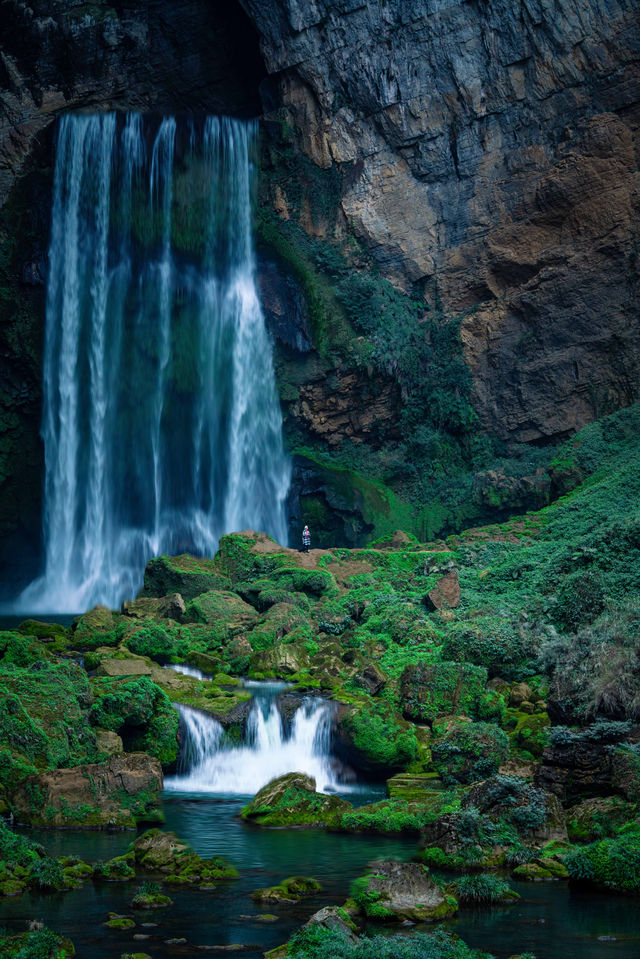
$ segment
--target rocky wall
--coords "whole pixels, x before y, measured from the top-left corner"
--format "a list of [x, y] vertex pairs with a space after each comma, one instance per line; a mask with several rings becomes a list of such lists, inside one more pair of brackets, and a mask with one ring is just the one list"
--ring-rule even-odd
[[[385, 275], [407, 290], [424, 289], [429, 300], [438, 294], [447, 309], [468, 311], [462, 331], [466, 357], [474, 376], [473, 400], [483, 427], [504, 438], [537, 443], [557, 441], [597, 415], [633, 401], [640, 387], [638, 308], [638, 159], [636, 137], [640, 98], [638, 4], [635, 0], [482, 0], [392, 0], [367, 4], [356, 0], [273, 0], [242, 0], [260, 31], [262, 52], [278, 93], [272, 103], [283, 103], [300, 149], [320, 167], [342, 170], [341, 224], [368, 246]], [[287, 196], [273, 196], [275, 208], [287, 216]]]

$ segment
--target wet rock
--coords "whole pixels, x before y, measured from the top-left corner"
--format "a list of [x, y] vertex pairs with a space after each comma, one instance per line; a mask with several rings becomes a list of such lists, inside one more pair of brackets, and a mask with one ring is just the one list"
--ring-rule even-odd
[[513, 876], [521, 880], [534, 881], [550, 881], [562, 879], [568, 879], [568, 873], [566, 867], [560, 862], [550, 858], [542, 857], [529, 863], [523, 864], [515, 868], [513, 872]]
[[314, 896], [322, 890], [322, 886], [317, 880], [307, 877], [292, 877], [284, 880], [276, 886], [256, 890], [251, 894], [252, 900], [260, 902], [287, 903], [295, 903], [303, 899]]
[[139, 836], [132, 845], [136, 862], [145, 872], [161, 874], [165, 882], [177, 885], [200, 885], [223, 879], [237, 877], [237, 871], [222, 858], [204, 859], [197, 855], [191, 847], [173, 833], [157, 829], [152, 829]]
[[313, 778], [300, 773], [289, 773], [271, 781], [258, 792], [254, 798], [242, 811], [242, 817], [259, 825], [276, 827], [293, 826], [317, 827], [335, 824], [343, 814], [352, 808], [350, 803], [335, 796], [324, 795], [316, 792], [316, 783]]
[[[354, 899], [369, 918], [421, 921], [431, 921], [445, 918], [457, 911], [457, 903], [445, 894], [441, 888], [430, 878], [427, 868], [417, 863], [404, 863], [391, 860], [373, 862], [370, 867], [371, 873], [362, 880], [357, 881], [359, 887]], [[373, 900], [373, 908], [366, 904]]]
[[308, 669], [311, 664], [311, 659], [304, 645], [299, 643], [284, 644], [280, 643], [267, 650], [253, 654], [250, 661], [250, 673], [253, 675], [257, 674], [288, 677]]

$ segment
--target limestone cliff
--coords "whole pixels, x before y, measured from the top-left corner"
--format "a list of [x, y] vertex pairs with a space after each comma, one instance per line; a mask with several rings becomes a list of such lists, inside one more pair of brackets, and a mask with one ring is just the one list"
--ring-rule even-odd
[[385, 274], [406, 289], [420, 283], [431, 296], [435, 287], [448, 310], [468, 310], [461, 335], [474, 377], [474, 402], [483, 426], [503, 437], [532, 443], [558, 439], [605, 410], [632, 402], [640, 387], [640, 333], [637, 310], [639, 173], [635, 138], [640, 110], [638, 3], [633, 0], [570, 0], [560, 3], [544, 0], [390, 0], [384, 4], [354, 0], [243, 0], [261, 34], [263, 54], [302, 150], [320, 167], [337, 166], [343, 173], [341, 208], [349, 228], [369, 247]]

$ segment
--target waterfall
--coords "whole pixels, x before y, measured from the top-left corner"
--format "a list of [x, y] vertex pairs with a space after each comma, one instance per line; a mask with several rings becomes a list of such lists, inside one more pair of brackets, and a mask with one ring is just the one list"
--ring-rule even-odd
[[286, 732], [274, 695], [283, 687], [252, 683], [255, 694], [247, 724], [246, 741], [242, 746], [228, 746], [223, 728], [214, 718], [184, 705], [178, 705], [183, 733], [183, 741], [178, 775], [164, 779], [167, 791], [253, 795], [272, 779], [290, 772], [301, 772], [313, 777], [319, 792], [344, 790], [332, 766], [330, 751], [331, 705], [318, 697], [309, 698], [300, 705], [293, 716], [290, 732]]
[[168, 117], [152, 122], [136, 114], [108, 115], [66, 115], [59, 122], [54, 180], [43, 380], [44, 398], [42, 431], [45, 453], [43, 574], [18, 598], [19, 609], [48, 612], [79, 612], [99, 602], [114, 608], [139, 590], [146, 561], [161, 552], [213, 555], [221, 533], [253, 527], [286, 542], [285, 504], [291, 469], [283, 447], [281, 414], [276, 390], [271, 346], [256, 288], [251, 209], [257, 125], [214, 116], [189, 125]]

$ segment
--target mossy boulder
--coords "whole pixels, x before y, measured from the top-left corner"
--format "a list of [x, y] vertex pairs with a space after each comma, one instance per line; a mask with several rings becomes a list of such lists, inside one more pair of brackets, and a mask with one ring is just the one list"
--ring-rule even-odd
[[431, 749], [433, 763], [444, 783], [448, 785], [455, 784], [469, 784], [489, 777], [495, 774], [508, 755], [509, 749], [509, 740], [507, 734], [496, 725], [487, 723], [466, 723], [454, 727], [444, 736], [433, 743]]
[[118, 643], [120, 634], [117, 628], [122, 617], [103, 606], [96, 606], [91, 610], [76, 618], [71, 627], [71, 641], [74, 647], [81, 650], [94, 649], [100, 646], [112, 646]]
[[177, 885], [209, 885], [215, 881], [236, 877], [239, 873], [227, 862], [221, 858], [203, 859], [185, 842], [172, 833], [157, 829], [152, 829], [139, 836], [131, 847], [137, 864], [146, 872], [162, 875], [165, 882]]
[[153, 674], [156, 682], [172, 702], [187, 705], [213, 716], [225, 727], [244, 723], [249, 715], [252, 699], [252, 694], [240, 686], [234, 678], [218, 674], [214, 679], [229, 683], [229, 687], [222, 688], [214, 681], [202, 680], [168, 669], [156, 669]]
[[351, 804], [339, 797], [326, 795], [316, 792], [316, 783], [313, 778], [300, 773], [289, 773], [271, 781], [259, 791], [251, 802], [242, 811], [242, 818], [262, 826], [278, 827], [291, 826], [318, 827], [336, 825], [343, 814], [351, 809]]
[[40, 770], [94, 761], [99, 757], [96, 739], [86, 713], [94, 697], [85, 671], [76, 662], [39, 660], [23, 667], [2, 661], [0, 667], [0, 794], [9, 796], [23, 780]]
[[311, 666], [311, 658], [304, 645], [297, 643], [279, 643], [269, 649], [254, 653], [251, 657], [249, 671], [251, 675], [289, 677], [303, 672]]
[[112, 757], [104, 763], [78, 766], [68, 769], [51, 770], [28, 778], [16, 791], [13, 797], [13, 809], [18, 822], [42, 827], [113, 828], [135, 828], [138, 822], [161, 822], [162, 771], [158, 761], [144, 753], [131, 753]]
[[337, 755], [349, 766], [370, 777], [385, 779], [395, 772], [404, 769], [417, 758], [420, 752], [420, 745], [415, 727], [390, 710], [387, 703], [367, 698], [357, 707], [340, 704], [335, 722], [334, 747]]
[[144, 596], [134, 600], [125, 600], [122, 604], [121, 611], [125, 616], [135, 619], [146, 619], [158, 621], [169, 620], [180, 622], [186, 612], [185, 600], [180, 593], [174, 592], [161, 597]]
[[418, 664], [407, 666], [403, 671], [400, 682], [401, 703], [404, 716], [412, 721], [432, 723], [438, 716], [461, 713], [473, 717], [483, 718], [483, 709], [487, 696], [485, 689], [487, 678], [487, 670], [483, 667], [468, 664], [444, 661], [430, 664]]
[[213, 629], [220, 639], [225, 639], [251, 629], [257, 623], [258, 615], [256, 611], [236, 594], [230, 591], [210, 590], [197, 596], [186, 605], [185, 621], [204, 624]]
[[618, 796], [589, 798], [566, 809], [566, 817], [568, 837], [573, 842], [587, 842], [614, 836], [619, 829], [636, 817], [638, 809], [637, 804], [628, 802]]
[[322, 891], [322, 886], [316, 879], [298, 876], [285, 879], [276, 886], [256, 890], [250, 895], [254, 901], [274, 903], [296, 903], [303, 899], [311, 897]]
[[180, 594], [185, 603], [210, 590], [229, 589], [230, 579], [221, 572], [215, 560], [199, 558], [186, 554], [173, 557], [161, 556], [150, 560], [145, 568], [143, 589], [139, 598], [154, 597], [166, 597], [172, 594]]
[[563, 863], [551, 858], [542, 857], [516, 867], [513, 872], [514, 877], [521, 880], [538, 882], [539, 881], [550, 881], [563, 879], [567, 879], [569, 875], [567, 869]]
[[135, 877], [135, 857], [132, 851], [104, 862], [96, 862], [94, 869], [94, 879], [109, 882], [127, 881]]
[[277, 602], [270, 607], [259, 623], [247, 635], [253, 649], [257, 652], [268, 649], [283, 640], [296, 629], [308, 626], [308, 616], [298, 607], [288, 602]]
[[126, 930], [134, 928], [136, 924], [134, 920], [128, 917], [119, 914], [109, 913], [108, 918], [104, 923], [105, 927], [112, 929], [117, 929]]
[[147, 676], [131, 677], [125, 675], [100, 677], [91, 681], [95, 698], [90, 714], [91, 722], [102, 729], [110, 730], [120, 735], [129, 750], [145, 751], [155, 756], [165, 765], [174, 762], [178, 753], [178, 716], [165, 692]]
[[442, 888], [433, 881], [427, 868], [417, 863], [402, 863], [392, 859], [371, 863], [369, 874], [353, 883], [351, 890], [351, 896], [361, 912], [369, 919], [381, 921], [403, 920], [420, 922], [442, 920], [457, 912], [457, 901], [452, 897], [446, 895]]

